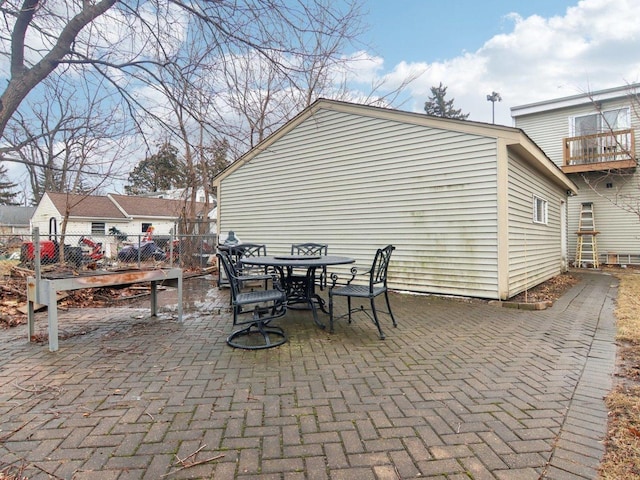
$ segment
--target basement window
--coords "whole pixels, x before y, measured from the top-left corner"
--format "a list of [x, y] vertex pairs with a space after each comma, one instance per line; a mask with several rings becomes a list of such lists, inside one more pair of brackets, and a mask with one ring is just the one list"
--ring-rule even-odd
[[544, 224], [546, 225], [548, 220], [548, 205], [547, 201], [535, 195], [534, 194], [533, 201], [533, 223]]

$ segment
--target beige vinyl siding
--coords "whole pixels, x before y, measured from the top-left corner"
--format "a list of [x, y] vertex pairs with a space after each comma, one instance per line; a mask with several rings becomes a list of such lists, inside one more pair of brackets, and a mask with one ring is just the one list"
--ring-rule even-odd
[[[601, 179], [595, 191], [584, 183], [581, 177], [576, 179], [580, 192], [579, 196], [570, 198], [568, 219], [569, 239], [569, 259], [573, 262], [575, 258], [577, 242], [577, 237], [575, 233], [578, 229], [581, 206], [582, 202], [593, 202], [595, 226], [600, 233], [596, 236], [601, 261], [605, 261], [606, 253], [631, 254], [640, 254], [640, 221], [637, 215], [630, 213], [608, 201], [603, 199], [603, 195], [611, 195], [611, 191], [616, 188], [621, 197], [628, 195], [638, 196], [639, 180], [636, 172], [636, 178], [624, 181], [614, 175]], [[613, 183], [613, 189], [606, 188], [607, 183]], [[588, 178], [594, 179], [594, 174]]]
[[[560, 230], [562, 201], [565, 199], [564, 192], [544, 181], [524, 162], [512, 155], [509, 162], [509, 283], [510, 289], [508, 297], [515, 295], [561, 272], [561, 234]], [[546, 225], [533, 222], [533, 201], [534, 195], [547, 201], [548, 216]]]
[[390, 243], [397, 247], [390, 268], [390, 286], [415, 291], [495, 298], [497, 286], [496, 139], [364, 116], [320, 110], [221, 181], [220, 202], [221, 233], [234, 230], [242, 240], [268, 244], [269, 253], [287, 253], [291, 243], [308, 241], [328, 243], [330, 253], [354, 256], [359, 267], [369, 266], [375, 249]]
[[[577, 244], [577, 234], [581, 205], [584, 202], [593, 202], [596, 229], [601, 232], [597, 235], [598, 250], [601, 260], [605, 260], [605, 254], [610, 253], [640, 254], [640, 220], [638, 216], [639, 209], [637, 201], [640, 191], [640, 173], [637, 168], [632, 174], [619, 175], [611, 172], [591, 173], [585, 176], [579, 175], [572, 176], [579, 187], [579, 196], [569, 198], [569, 257], [572, 262], [575, 258], [575, 252]], [[640, 120], [638, 116], [637, 105], [630, 104], [628, 97], [614, 101], [603, 102], [602, 109], [609, 110], [631, 106], [631, 127], [635, 130], [636, 140], [636, 158], [638, 154], [639, 142]], [[589, 178], [593, 188], [584, 183], [584, 177]], [[630, 204], [635, 211], [627, 211]], [[607, 188], [607, 184], [611, 184], [611, 188]], [[591, 110], [585, 113], [594, 113]], [[572, 116], [577, 114], [572, 111]]]
[[[571, 137], [571, 122], [573, 117], [597, 113], [596, 106], [591, 103], [586, 103], [582, 105], [515, 117], [515, 125], [523, 130], [545, 153], [560, 168], [563, 164], [563, 138]], [[603, 102], [601, 107], [603, 111], [629, 107], [629, 102], [625, 98], [614, 101]], [[633, 115], [633, 108], [631, 114], [632, 127], [637, 129], [639, 125], [637, 115]]]
[[[619, 175], [609, 172], [595, 172], [584, 175], [596, 186], [595, 190], [584, 182], [583, 174], [571, 174], [570, 177], [579, 187], [578, 195], [568, 199], [567, 232], [568, 261], [574, 263], [578, 238], [575, 233], [578, 229], [581, 206], [583, 202], [593, 202], [596, 227], [600, 232], [597, 237], [598, 249], [602, 261], [608, 252], [640, 254], [640, 221], [635, 213], [626, 211], [620, 206], [616, 206], [614, 202], [630, 203], [622, 199], [629, 195], [633, 198], [637, 198], [640, 184], [640, 175], [637, 170], [633, 175]], [[577, 106], [516, 117], [516, 126], [523, 129], [557, 165], [562, 165], [562, 139], [571, 135], [570, 127], [572, 117], [596, 113], [596, 107], [587, 100], [585, 104]], [[640, 121], [636, 110], [626, 97], [613, 100], [603, 101], [600, 108], [604, 111], [631, 106], [631, 126], [636, 132], [636, 153], [640, 147], [637, 133], [640, 129]], [[607, 183], [611, 184], [611, 188], [606, 188]]]
[[563, 161], [563, 148], [562, 139], [569, 136], [569, 123], [566, 111], [560, 110], [547, 112], [543, 121], [536, 115], [528, 115], [516, 118], [516, 126], [524, 130], [529, 137], [533, 140], [558, 167], [562, 167]]

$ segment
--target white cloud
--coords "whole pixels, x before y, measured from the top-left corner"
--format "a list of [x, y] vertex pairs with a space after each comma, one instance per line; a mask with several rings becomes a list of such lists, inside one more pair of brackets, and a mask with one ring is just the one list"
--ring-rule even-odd
[[371, 79], [377, 77], [382, 72], [384, 60], [378, 56], [373, 56], [364, 51], [358, 51], [344, 59], [348, 68], [348, 72], [346, 73], [351, 81], [355, 83], [369, 83]]
[[421, 112], [431, 88], [441, 82], [448, 87], [447, 96], [455, 99], [455, 106], [470, 114], [470, 120], [491, 122], [492, 106], [486, 99], [487, 94], [497, 90], [504, 101], [495, 104], [496, 123], [511, 125], [510, 107], [635, 82], [640, 79], [640, 4], [634, 0], [582, 0], [576, 6], [568, 8], [565, 15], [546, 18], [535, 15], [525, 18], [512, 14], [508, 18], [512, 23], [511, 31], [489, 38], [479, 50], [441, 62], [414, 64], [398, 63], [387, 76], [399, 80], [402, 74], [413, 69], [422, 69], [425, 73], [412, 83], [409, 90], [412, 99], [402, 107]]

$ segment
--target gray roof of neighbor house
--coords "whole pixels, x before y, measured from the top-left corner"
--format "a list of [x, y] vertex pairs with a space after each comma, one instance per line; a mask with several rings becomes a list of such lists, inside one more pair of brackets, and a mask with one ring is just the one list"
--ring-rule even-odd
[[0, 208], [0, 225], [15, 226], [21, 226], [28, 227], [30, 224], [30, 220], [36, 207], [8, 206], [1, 205]]
[[64, 215], [68, 206], [69, 210], [69, 216], [74, 217], [99, 218], [124, 219], [128, 217], [106, 196], [99, 196], [75, 194], [71, 194], [47, 192], [47, 196], [49, 197], [60, 214]]

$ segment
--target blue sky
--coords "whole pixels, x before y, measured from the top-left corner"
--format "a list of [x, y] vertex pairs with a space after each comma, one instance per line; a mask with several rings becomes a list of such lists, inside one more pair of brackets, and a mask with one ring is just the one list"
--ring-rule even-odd
[[491, 105], [485, 96], [496, 90], [502, 97], [502, 102], [496, 104], [496, 123], [511, 125], [510, 107], [555, 98], [637, 82], [640, 74], [640, 3], [635, 0], [532, 0], [528, 1], [484, 0], [453, 0], [446, 2], [427, 0], [401, 0], [397, 1], [367, 0], [364, 4], [369, 31], [362, 40], [369, 46], [368, 54], [376, 57], [377, 63], [371, 74], [397, 83], [410, 72], [420, 71], [420, 77], [407, 88], [404, 103], [398, 108], [420, 112], [433, 86], [441, 82], [448, 87], [447, 98], [454, 98], [457, 107], [470, 114], [470, 120], [491, 122]]
[[[454, 106], [469, 114], [469, 120], [491, 123], [495, 107], [495, 124], [512, 125], [511, 107], [640, 82], [640, 2], [633, 0], [453, 0], [447, 2], [431, 0], [362, 0], [365, 20], [369, 27], [351, 53], [353, 60], [346, 83], [358, 89], [350, 98], [354, 99], [384, 97], [408, 79], [412, 79], [391, 106], [403, 110], [424, 112], [424, 104], [431, 94], [430, 88], [442, 82], [447, 88], [447, 99], [454, 99]], [[486, 97], [494, 91], [501, 95], [502, 101], [491, 104]], [[11, 164], [15, 172], [18, 164]], [[378, 86], [372, 94], [372, 86]]]
[[373, 47], [373, 52], [381, 55], [388, 62], [394, 64], [402, 61], [415, 62], [424, 61], [431, 62], [454, 57], [462, 54], [466, 51], [476, 51], [492, 36], [512, 30], [513, 22], [506, 16], [514, 12], [526, 17], [536, 14], [545, 17], [564, 15], [568, 6], [576, 5], [577, 1], [555, 0], [453, 0], [448, 2], [428, 0], [400, 0], [395, 2], [382, 0], [368, 0], [364, 8], [370, 30], [365, 41]]

